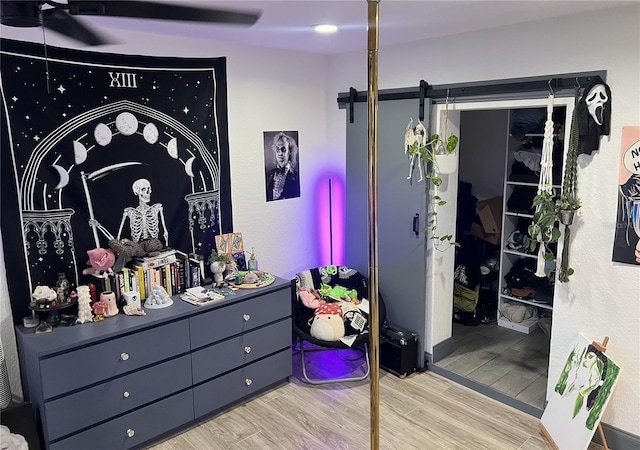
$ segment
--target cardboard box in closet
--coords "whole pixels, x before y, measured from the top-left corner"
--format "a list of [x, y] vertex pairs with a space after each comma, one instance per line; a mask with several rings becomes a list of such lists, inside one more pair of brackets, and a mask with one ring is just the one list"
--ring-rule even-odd
[[500, 244], [501, 234], [502, 220], [503, 196], [497, 196], [488, 199], [477, 201], [477, 210], [481, 224], [473, 223], [471, 229], [471, 234], [479, 238], [496, 245]]

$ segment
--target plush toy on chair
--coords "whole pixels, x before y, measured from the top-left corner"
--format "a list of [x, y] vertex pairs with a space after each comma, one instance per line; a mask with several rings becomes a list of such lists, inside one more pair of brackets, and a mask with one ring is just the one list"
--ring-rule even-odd
[[315, 311], [311, 325], [310, 334], [317, 339], [327, 341], [336, 341], [345, 336], [345, 327], [344, 325], [342, 308], [336, 304], [329, 304], [325, 303], [318, 306]]

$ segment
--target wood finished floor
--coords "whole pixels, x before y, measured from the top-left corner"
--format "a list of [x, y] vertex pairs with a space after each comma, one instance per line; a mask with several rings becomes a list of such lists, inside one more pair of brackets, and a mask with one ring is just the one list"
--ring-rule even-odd
[[[244, 450], [330, 449], [367, 450], [370, 444], [369, 381], [316, 386], [301, 382], [300, 353], [293, 354], [293, 375], [290, 381], [256, 398], [149, 447], [153, 450], [217, 450], [221, 449]], [[402, 380], [381, 370], [380, 375], [380, 449], [406, 450], [416, 449], [531, 450], [552, 448], [538, 432], [538, 419], [507, 406], [430, 372], [415, 374]], [[343, 353], [344, 359], [317, 352], [309, 356], [308, 370], [317, 376], [338, 370], [359, 367], [359, 362], [346, 361], [352, 352]], [[592, 443], [588, 450], [595, 450], [603, 448]]]
[[488, 386], [494, 389], [538, 408], [544, 408], [548, 371], [549, 339], [539, 327], [529, 335], [498, 326], [496, 322], [487, 325], [467, 326], [454, 323], [453, 334], [455, 349], [453, 353], [435, 364], [457, 374]]

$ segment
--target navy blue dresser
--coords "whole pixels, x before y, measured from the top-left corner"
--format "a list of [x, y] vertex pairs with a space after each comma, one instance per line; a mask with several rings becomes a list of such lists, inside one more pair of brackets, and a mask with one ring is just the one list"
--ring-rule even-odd
[[204, 307], [194, 306], [175, 297], [173, 305], [163, 309], [146, 310], [147, 316], [128, 316], [120, 314], [97, 323], [55, 328], [52, 333], [35, 334], [34, 329], [16, 328], [25, 397], [35, 406], [42, 428], [47, 449], [122, 449], [142, 446], [224, 410], [287, 380], [291, 373], [291, 281], [276, 278], [273, 284], [263, 288], [238, 291], [219, 303]]

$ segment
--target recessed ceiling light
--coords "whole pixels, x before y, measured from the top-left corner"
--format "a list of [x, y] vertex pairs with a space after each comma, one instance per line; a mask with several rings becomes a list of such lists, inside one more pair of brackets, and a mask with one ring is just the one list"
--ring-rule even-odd
[[336, 25], [326, 24], [322, 24], [314, 26], [314, 30], [316, 33], [325, 34], [331, 34], [337, 32], [338, 28]]

